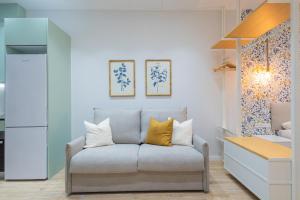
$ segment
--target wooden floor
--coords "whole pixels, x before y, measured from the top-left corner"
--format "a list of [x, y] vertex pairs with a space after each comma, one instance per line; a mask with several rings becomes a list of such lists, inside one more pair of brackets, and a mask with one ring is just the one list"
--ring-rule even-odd
[[258, 199], [253, 195], [224, 170], [222, 162], [213, 161], [215, 162], [211, 162], [210, 177], [210, 193], [206, 194], [201, 192], [170, 192], [126, 193], [107, 193], [103, 194], [99, 193], [87, 194], [81, 194], [66, 196], [64, 192], [64, 171], [62, 171], [50, 180], [44, 181], [8, 181], [0, 180], [0, 200], [63, 200], [67, 199], [74, 200], [99, 200], [97, 199], [106, 200], [149, 200], [201, 200], [245, 200]]

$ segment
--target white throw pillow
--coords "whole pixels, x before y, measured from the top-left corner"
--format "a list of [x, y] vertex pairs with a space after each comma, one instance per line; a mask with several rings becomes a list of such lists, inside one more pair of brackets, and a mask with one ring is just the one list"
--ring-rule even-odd
[[[193, 146], [192, 143], [192, 119], [191, 119], [181, 123], [176, 120], [173, 121], [173, 129], [172, 140], [172, 144], [177, 145]], [[170, 118], [171, 117], [167, 118], [170, 119]]]
[[84, 120], [84, 125], [85, 125], [87, 133], [86, 134], [86, 145], [84, 146], [85, 148], [102, 146], [111, 145], [115, 144], [114, 143], [112, 139], [112, 133], [110, 125], [110, 121], [108, 117], [107, 119], [106, 119], [98, 124], [98, 125], [85, 121]]
[[290, 139], [292, 138], [292, 135], [291, 130], [279, 130], [278, 133], [279, 136], [284, 137]]
[[286, 122], [281, 125], [283, 129], [287, 129], [285, 130], [291, 129], [291, 121], [287, 121], [289, 122]]

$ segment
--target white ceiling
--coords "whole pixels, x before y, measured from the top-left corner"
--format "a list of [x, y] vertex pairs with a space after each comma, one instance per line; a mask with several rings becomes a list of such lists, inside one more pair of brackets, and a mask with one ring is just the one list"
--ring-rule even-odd
[[[26, 9], [31, 10], [191, 10], [212, 9], [224, 7], [227, 9], [235, 9], [236, 5], [236, 0], [0, 0], [0, 3], [18, 3]], [[264, 0], [240, 0], [242, 8], [254, 8], [258, 6]]]

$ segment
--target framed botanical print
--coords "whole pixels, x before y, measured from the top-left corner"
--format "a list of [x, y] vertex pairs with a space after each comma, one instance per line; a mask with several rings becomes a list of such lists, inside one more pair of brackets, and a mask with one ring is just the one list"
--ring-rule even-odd
[[146, 92], [146, 96], [171, 96], [171, 84], [172, 76], [171, 78], [172, 73], [171, 64], [171, 60], [146, 60], [145, 63], [145, 78]]
[[109, 93], [111, 97], [120, 97], [131, 96], [135, 96], [135, 61], [133, 60], [110, 60], [109, 63]]

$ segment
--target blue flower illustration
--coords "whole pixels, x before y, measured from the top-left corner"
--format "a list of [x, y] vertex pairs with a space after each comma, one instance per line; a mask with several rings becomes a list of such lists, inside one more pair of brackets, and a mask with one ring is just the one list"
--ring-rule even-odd
[[117, 84], [121, 85], [120, 86], [120, 90], [123, 91], [124, 91], [125, 88], [130, 85], [131, 81], [128, 77], [127, 72], [127, 66], [123, 63], [121, 63], [121, 65], [118, 69], [114, 69], [113, 71], [115, 76], [117, 79]]
[[154, 65], [156, 66], [152, 66], [150, 72], [151, 72], [150, 74], [153, 86], [153, 87], [157, 88], [156, 89], [158, 93], [159, 84], [161, 83], [165, 83], [167, 80], [167, 70], [165, 69], [161, 69], [160, 65]]

